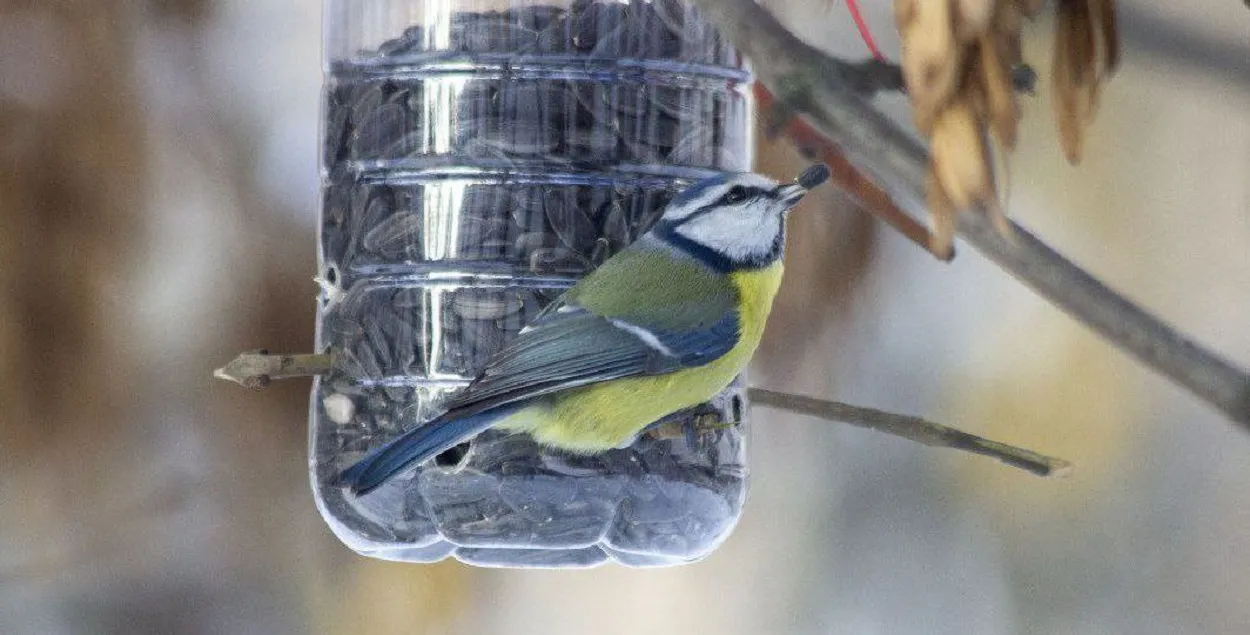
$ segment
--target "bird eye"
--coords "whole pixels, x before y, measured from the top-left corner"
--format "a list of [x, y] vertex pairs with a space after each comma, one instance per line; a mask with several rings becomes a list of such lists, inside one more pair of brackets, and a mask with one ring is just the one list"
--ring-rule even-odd
[[748, 195], [746, 188], [739, 186], [732, 187], [724, 197], [725, 204], [735, 204], [747, 199]]

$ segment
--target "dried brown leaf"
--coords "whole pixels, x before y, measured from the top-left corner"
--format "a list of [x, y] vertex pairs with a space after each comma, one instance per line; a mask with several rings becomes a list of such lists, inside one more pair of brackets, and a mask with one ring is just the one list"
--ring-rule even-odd
[[893, 7], [896, 26], [900, 31], [910, 24], [915, 18], [917, 8], [918, 0], [895, 0]]
[[959, 94], [959, 98], [967, 102], [978, 125], [984, 126], [989, 114], [988, 96], [982, 81], [982, 72], [980, 66], [978, 46], [973, 45], [970, 49], [969, 61], [966, 70], [966, 75]]
[[993, 34], [987, 33], [981, 37], [978, 48], [979, 52], [978, 69], [980, 73], [979, 79], [985, 95], [988, 118], [1000, 145], [1009, 150], [1014, 149], [1016, 143], [1018, 122], [1020, 118], [1020, 111], [1010, 73], [1010, 63], [1005, 60]]
[[1022, 22], [1022, 9], [1012, 2], [1006, 1], [1000, 3], [993, 17], [993, 24], [990, 30], [1004, 59], [1007, 63], [1007, 67], [1011, 68], [1022, 60], [1022, 40], [1021, 36]]
[[1097, 24], [1103, 51], [1102, 77], [1108, 76], [1112, 74], [1118, 69], [1120, 57], [1120, 39], [1116, 11], [1115, 0], [1089, 0], [1092, 17]]
[[962, 74], [964, 51], [956, 40], [953, 29], [951, 0], [898, 0], [895, 5], [900, 35], [902, 39], [902, 67], [917, 126], [927, 135], [939, 110], [953, 97]]
[[[989, 216], [997, 231], [1006, 238], [1013, 239], [1015, 234], [1003, 208], [1004, 203], [1009, 199], [1011, 185], [1010, 172], [1006, 167], [1005, 160], [1005, 154], [1000, 146], [995, 146], [993, 139], [988, 135], [983, 135], [982, 139], [987, 157], [987, 164], [991, 166], [990, 195], [982, 201], [985, 211]], [[1001, 175], [1003, 186], [1000, 190], [997, 179]], [[1003, 167], [1002, 171], [998, 170], [1000, 163]]]
[[959, 40], [963, 42], [972, 42], [977, 40], [988, 31], [998, 0], [954, 0], [954, 30]]
[[1058, 6], [1052, 74], [1053, 106], [1062, 147], [1069, 162], [1075, 164], [1080, 162], [1083, 153], [1084, 129], [1095, 115], [1098, 93], [1097, 55], [1089, 5], [1085, 0], [1060, 0]]
[[963, 99], [951, 104], [939, 114], [935, 122], [931, 144], [933, 170], [942, 187], [957, 208], [965, 210], [994, 196], [982, 126], [975, 118], [971, 104]]
[[930, 239], [930, 251], [939, 257], [945, 259], [949, 258], [952, 252], [958, 211], [943, 188], [931, 165], [927, 181], [927, 193], [928, 205], [933, 221], [933, 229]]
[[1014, 0], [1014, 2], [1005, 2], [1002, 4], [1012, 6], [1024, 15], [1034, 15], [1045, 4], [1046, 0]]

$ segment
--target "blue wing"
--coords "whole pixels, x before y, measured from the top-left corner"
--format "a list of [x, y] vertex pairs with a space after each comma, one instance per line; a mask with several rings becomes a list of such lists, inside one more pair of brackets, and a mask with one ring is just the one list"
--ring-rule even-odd
[[738, 344], [740, 327], [736, 301], [737, 291], [730, 280], [697, 260], [644, 238], [602, 265], [545, 310], [494, 357], [482, 374], [447, 404], [448, 410], [435, 420], [411, 430], [365, 457], [341, 475], [339, 480], [361, 494], [371, 490], [402, 469], [425, 460], [473, 436], [543, 396], [566, 389], [633, 376], [663, 374], [708, 363], [731, 351]]
[[601, 316], [577, 306], [564, 304], [544, 313], [499, 352], [479, 378], [450, 400], [447, 412], [434, 420], [409, 431], [370, 454], [340, 475], [339, 482], [364, 495], [403, 469], [426, 460], [483, 431], [536, 398], [569, 388], [637, 375], [661, 374], [708, 363], [730, 351], [738, 341], [739, 327], [737, 313], [729, 312], [709, 327], [680, 332], [647, 327]]
[[351, 487], [357, 494], [365, 494], [381, 485], [394, 475], [409, 466], [423, 461], [438, 454], [479, 433], [514, 411], [517, 407], [506, 407], [454, 419], [440, 418], [412, 429], [373, 451], [338, 476], [337, 483]]
[[667, 330], [598, 315], [577, 305], [562, 305], [557, 310], [545, 312], [495, 356], [484, 372], [466, 389], [451, 399], [448, 412], [464, 416], [565, 389], [629, 376], [663, 374], [708, 363], [729, 352], [738, 342], [739, 323], [736, 311], [728, 313], [707, 327], [686, 331]]

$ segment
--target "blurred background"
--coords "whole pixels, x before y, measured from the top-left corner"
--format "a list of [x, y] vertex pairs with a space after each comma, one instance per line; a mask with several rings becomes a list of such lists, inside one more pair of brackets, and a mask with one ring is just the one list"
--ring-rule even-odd
[[[792, 217], [789, 274], [751, 383], [914, 414], [1074, 460], [1078, 471], [1068, 480], [1044, 481], [979, 458], [922, 447], [879, 434], [760, 409], [753, 413], [753, 486], [742, 523], [726, 544], [700, 564], [662, 570], [482, 571], [451, 562], [428, 566], [379, 563], [354, 555], [331, 535], [312, 504], [306, 458], [307, 381], [284, 382], [258, 393], [211, 380], [211, 370], [245, 348], [309, 351], [313, 336], [320, 44], [318, 3], [310, 0], [0, 0], [0, 461], [0, 633], [851, 633], [855, 634], [1250, 633], [1250, 439], [1186, 393], [1117, 352], [964, 246], [951, 265], [940, 265], [827, 187]], [[1029, 101], [1021, 148], [1012, 159], [1011, 214], [1106, 282], [1244, 366], [1250, 361], [1250, 10], [1231, 0], [1164, 3], [1121, 1], [1126, 61], [1109, 88], [1080, 169], [1069, 168], [1053, 138], [1046, 81]], [[806, 39], [843, 56], [865, 55], [843, 5], [819, 0], [765, 2]], [[805, 165], [789, 144], [761, 139], [759, 171], [789, 178]], [[1031, 25], [1025, 54], [1046, 78], [1050, 46], [1048, 20]], [[888, 1], [862, 1], [885, 49], [897, 53]]]

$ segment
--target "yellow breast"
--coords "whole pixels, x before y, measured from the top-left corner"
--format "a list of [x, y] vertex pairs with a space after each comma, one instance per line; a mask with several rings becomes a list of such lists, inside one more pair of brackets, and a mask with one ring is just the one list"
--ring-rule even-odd
[[740, 340], [729, 353], [706, 365], [663, 375], [622, 379], [565, 391], [542, 406], [531, 407], [500, 423], [499, 428], [528, 432], [540, 443], [572, 452], [595, 453], [623, 445], [649, 424], [671, 413], [705, 402], [729, 385], [749, 362], [760, 342], [783, 272], [783, 264], [779, 261], [765, 268], [730, 274], [739, 294], [739, 310]]

